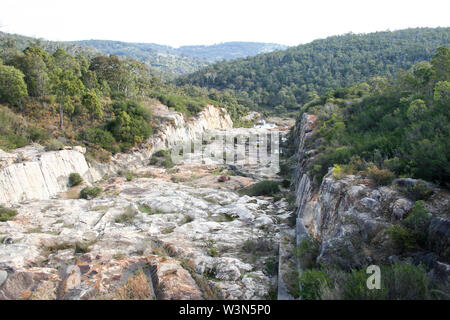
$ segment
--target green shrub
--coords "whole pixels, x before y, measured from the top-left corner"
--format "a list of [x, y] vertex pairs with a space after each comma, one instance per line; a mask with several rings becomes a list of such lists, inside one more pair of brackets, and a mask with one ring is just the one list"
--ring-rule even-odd
[[170, 108], [172, 108], [176, 111], [184, 114], [188, 116], [192, 116], [195, 115], [204, 109], [204, 108], [208, 103], [212, 103], [211, 100], [205, 98], [199, 97], [191, 97], [182, 95], [168, 94], [154, 94], [153, 96], [159, 100], [162, 103], [166, 105]]
[[80, 139], [96, 145], [115, 154], [115, 153], [119, 153], [120, 149], [115, 140], [112, 134], [108, 131], [98, 128], [90, 128], [86, 130], [80, 135]]
[[77, 242], [75, 245], [74, 250], [75, 254], [84, 254], [89, 252], [90, 251], [90, 247], [91, 243], [87, 242]]
[[251, 196], [261, 196], [265, 195], [267, 196], [271, 196], [279, 192], [280, 191], [279, 187], [279, 183], [275, 181], [271, 181], [267, 180], [269, 181], [262, 181], [253, 185], [246, 189], [244, 193], [246, 193]]
[[291, 184], [291, 181], [286, 179], [284, 180], [283, 180], [281, 184], [283, 188], [289, 188]]
[[421, 200], [416, 202], [414, 206], [408, 216], [403, 222], [403, 223], [412, 233], [417, 243], [423, 247], [426, 247], [427, 238], [429, 226], [431, 218], [425, 206], [425, 202]]
[[409, 197], [416, 201], [421, 200], [427, 200], [433, 194], [433, 190], [429, 187], [427, 183], [421, 180], [419, 180], [414, 186], [410, 187], [407, 188], [406, 192]]
[[11, 150], [25, 146], [28, 144], [28, 141], [24, 134], [23, 121], [21, 117], [13, 112], [8, 108], [0, 105], [0, 148], [4, 150]]
[[172, 168], [176, 165], [175, 164], [172, 160], [171, 156], [171, 152], [167, 150], [160, 150], [154, 154], [150, 160], [150, 165], [163, 166], [161, 167], [168, 168]]
[[84, 199], [88, 199], [86, 200], [92, 199], [97, 197], [101, 194], [102, 190], [101, 188], [97, 187], [87, 187], [83, 189], [82, 189], [80, 193], [79, 198]]
[[299, 278], [300, 288], [299, 296], [300, 296], [302, 300], [321, 300], [321, 288], [324, 286], [328, 286], [331, 284], [331, 280], [327, 274], [324, 271], [316, 269], [310, 269], [308, 270], [304, 270]]
[[403, 250], [409, 250], [416, 249], [419, 247], [426, 248], [427, 246], [428, 231], [431, 217], [430, 217], [423, 201], [417, 201], [406, 219], [402, 221], [401, 225], [396, 225], [390, 228], [388, 232], [395, 243]]
[[11, 219], [15, 216], [17, 215], [17, 211], [13, 209], [9, 209], [4, 207], [0, 205], [0, 222], [5, 222]]
[[128, 151], [130, 148], [141, 143], [148, 138], [149, 138], [152, 133], [152, 128], [149, 122], [151, 119], [151, 115], [149, 110], [142, 107], [138, 102], [132, 101], [121, 101], [115, 103], [114, 108], [115, 117], [106, 125], [106, 129], [114, 136], [115, 140], [121, 142], [121, 150], [124, 152]]
[[117, 173], [121, 176], [125, 177], [127, 181], [132, 181], [134, 179], [135, 175], [134, 171], [128, 170], [123, 171], [121, 170]]
[[[367, 288], [367, 280], [369, 276], [366, 272], [366, 268], [363, 268], [359, 270], [354, 270], [349, 274], [347, 276], [343, 283], [339, 284], [342, 286], [342, 298], [346, 300], [377, 300], [385, 298], [386, 291], [384, 288], [371, 290]], [[381, 279], [384, 277], [382, 272]]]
[[386, 289], [387, 295], [386, 299], [393, 300], [422, 300], [429, 299], [432, 289], [432, 285], [425, 269], [422, 265], [416, 266], [408, 262], [397, 262], [392, 265], [381, 269], [382, 281], [382, 285]]
[[27, 128], [27, 136], [30, 141], [34, 142], [38, 142], [42, 143], [46, 141], [48, 139], [48, 135], [45, 131], [38, 127], [34, 126], [31, 126]]
[[265, 265], [265, 271], [269, 276], [273, 276], [277, 274], [278, 272], [278, 259], [275, 257], [270, 257], [266, 260]]
[[417, 248], [417, 242], [412, 232], [403, 226], [401, 225], [393, 225], [388, 231], [388, 233], [391, 238], [394, 242], [399, 248], [400, 250], [404, 251], [411, 250]]
[[59, 140], [55, 139], [52, 139], [48, 141], [46, 145], [46, 151], [58, 151], [64, 149], [64, 143]]
[[299, 259], [301, 265], [303, 269], [310, 269], [316, 267], [316, 260], [319, 253], [320, 243], [315, 239], [311, 237], [306, 238], [308, 239], [303, 239], [295, 249], [295, 254]]
[[72, 187], [80, 185], [83, 181], [82, 177], [77, 173], [71, 173], [69, 176], [69, 186]]
[[380, 169], [376, 166], [372, 166], [372, 167], [368, 169], [368, 176], [378, 185], [386, 186], [387, 185], [391, 184], [395, 177], [394, 173], [386, 169]]

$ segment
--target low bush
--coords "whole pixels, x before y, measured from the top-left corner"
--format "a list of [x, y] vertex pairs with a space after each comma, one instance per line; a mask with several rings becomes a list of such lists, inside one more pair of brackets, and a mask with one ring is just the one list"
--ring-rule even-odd
[[412, 233], [418, 244], [422, 246], [422, 247], [426, 247], [427, 238], [431, 217], [426, 209], [425, 204], [422, 200], [416, 202], [414, 206], [408, 216], [403, 222], [403, 223]]
[[125, 284], [116, 291], [114, 298], [121, 300], [153, 300], [153, 293], [149, 283], [149, 280], [141, 268], [133, 276], [129, 278]]
[[167, 150], [160, 150], [154, 154], [150, 160], [150, 165], [163, 166], [161, 167], [168, 168], [172, 168], [176, 165], [172, 162], [171, 152]]
[[278, 182], [274, 181], [266, 180], [268, 181], [262, 181], [251, 186], [245, 190], [243, 192], [251, 196], [272, 196], [280, 191]]
[[291, 184], [291, 181], [286, 179], [282, 181], [281, 186], [284, 188], [289, 188]]
[[363, 268], [359, 270], [354, 270], [349, 274], [345, 280], [345, 282], [340, 284], [342, 288], [342, 298], [346, 300], [375, 300], [384, 299], [386, 295], [386, 288], [384, 287], [380, 289], [369, 290], [367, 286], [367, 280], [369, 276], [366, 272], [366, 268]]
[[325, 286], [329, 286], [331, 284], [331, 280], [327, 274], [327, 273], [321, 270], [317, 269], [311, 269], [307, 270], [304, 270], [299, 278], [300, 288], [299, 296], [300, 296], [302, 300], [321, 300], [321, 288]]
[[74, 250], [75, 254], [84, 254], [89, 252], [90, 250], [90, 245], [93, 243], [89, 242], [77, 242], [75, 245]]
[[55, 139], [52, 139], [48, 141], [45, 147], [46, 151], [58, 151], [64, 149], [64, 143], [59, 140]]
[[421, 300], [430, 299], [435, 286], [429, 277], [424, 266], [420, 265], [416, 266], [408, 262], [397, 262], [392, 265], [384, 268], [382, 268], [382, 286], [384, 286], [386, 290], [386, 298], [390, 300]]
[[385, 186], [391, 184], [395, 177], [395, 174], [389, 170], [385, 169], [380, 169], [376, 166], [372, 166], [372, 167], [368, 169], [368, 176], [378, 185]]
[[135, 175], [135, 173], [133, 171], [129, 170], [122, 171], [122, 170], [118, 172], [119, 175], [125, 177], [127, 181], [132, 181], [134, 179]]
[[38, 127], [34, 126], [31, 126], [27, 128], [27, 136], [29, 140], [33, 142], [37, 142], [42, 143], [48, 140], [48, 135], [45, 131]]
[[408, 186], [400, 190], [401, 191], [405, 193], [408, 197], [415, 201], [424, 200], [426, 200], [430, 198], [430, 197], [433, 193], [433, 191], [425, 181], [419, 180], [416, 184], [412, 186], [408, 185]]
[[265, 271], [269, 276], [273, 276], [277, 274], [278, 270], [278, 259], [275, 257], [270, 257], [266, 260], [265, 265]]
[[365, 300], [415, 300], [438, 299], [444, 299], [448, 298], [448, 288], [432, 281], [425, 268], [421, 265], [414, 265], [408, 261], [400, 261], [390, 265], [384, 265], [380, 266], [381, 274], [381, 288], [372, 290], [368, 289], [367, 282], [369, 275], [366, 271], [366, 266], [360, 269], [356, 269], [349, 273], [346, 273], [341, 270], [331, 269], [322, 270], [312, 269], [304, 271], [299, 279], [301, 289], [299, 294], [304, 300], [313, 299]]
[[388, 233], [391, 238], [400, 250], [403, 251], [413, 250], [413, 249], [417, 248], [417, 243], [413, 235], [410, 230], [401, 225], [393, 225], [388, 231]]
[[83, 189], [82, 189], [80, 193], [79, 198], [89, 200], [97, 197], [101, 194], [102, 190], [101, 188], [97, 187], [87, 187]]
[[17, 211], [13, 209], [9, 209], [2, 206], [0, 206], [0, 222], [5, 222], [11, 219], [15, 216], [17, 215]]
[[319, 250], [320, 244], [317, 240], [311, 237], [306, 238], [308, 239], [303, 239], [295, 249], [295, 254], [299, 259], [301, 265], [303, 269], [311, 269], [316, 267], [316, 259], [319, 254]]
[[421, 201], [417, 201], [406, 219], [399, 225], [395, 225], [389, 229], [388, 233], [392, 239], [402, 251], [416, 249], [420, 247], [425, 248], [427, 247], [427, 242], [429, 226], [431, 218], [425, 206], [425, 202]]
[[69, 186], [72, 187], [80, 185], [83, 181], [82, 177], [77, 173], [71, 173], [69, 176]]
[[120, 148], [116, 142], [112, 134], [108, 131], [104, 130], [100, 128], [89, 128], [80, 134], [80, 139], [96, 145], [100, 147], [113, 153], [114, 154], [120, 152]]

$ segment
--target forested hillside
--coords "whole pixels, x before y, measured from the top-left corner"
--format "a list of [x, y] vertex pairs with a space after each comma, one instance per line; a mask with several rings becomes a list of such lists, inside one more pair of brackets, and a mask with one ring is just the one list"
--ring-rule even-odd
[[154, 68], [161, 71], [167, 76], [178, 74], [183, 74], [196, 71], [208, 64], [205, 60], [192, 57], [182, 56], [172, 47], [148, 43], [129, 43], [117, 41], [95, 40], [87, 40], [83, 41], [70, 42], [72, 44], [93, 48], [104, 54], [113, 54], [121, 57], [135, 59], [147, 63]]
[[271, 43], [243, 42], [229, 42], [206, 46], [182, 46], [176, 50], [182, 55], [205, 60], [209, 62], [214, 62], [224, 60], [231, 60], [233, 59], [251, 57], [260, 54], [267, 53], [278, 50], [283, 50], [287, 48], [287, 46]]
[[94, 48], [65, 42], [53, 41], [49, 41], [41, 39], [14, 34], [5, 33], [0, 31], [0, 47], [4, 47], [9, 48], [13, 47], [19, 50], [23, 50], [29, 46], [39, 46], [48, 52], [53, 53], [59, 48], [63, 49], [68, 53], [73, 55], [82, 54], [91, 57], [101, 55], [101, 52]]
[[228, 110], [233, 119], [238, 120], [246, 110], [236, 102], [230, 94], [189, 87], [175, 87], [169, 84], [165, 84], [152, 75], [151, 69], [148, 65], [133, 59], [121, 59], [115, 55], [88, 57], [82, 54], [74, 56], [59, 48], [51, 54], [38, 45], [32, 45], [20, 50], [13, 42], [5, 41], [0, 48], [0, 105], [0, 135], [0, 149], [7, 150], [22, 147], [32, 142], [44, 143], [50, 150], [59, 148], [65, 143], [82, 143], [89, 147], [90, 155], [101, 160], [108, 160], [111, 155], [120, 151], [125, 152], [138, 145], [151, 135], [154, 125], [150, 107], [158, 100], [189, 117], [199, 112], [208, 104], [224, 107]]
[[326, 92], [330, 89], [349, 86], [378, 75], [390, 77], [400, 68], [408, 69], [418, 62], [431, 59], [437, 47], [450, 45], [450, 28], [419, 28], [390, 32], [379, 32], [368, 34], [348, 34], [341, 36], [335, 36], [305, 44], [282, 51], [278, 51], [249, 58], [217, 63], [192, 74], [179, 78], [179, 84], [192, 84], [210, 88], [233, 90], [239, 102], [253, 109], [260, 110], [267, 110], [278, 113], [289, 111], [298, 110], [299, 106]]
[[182, 46], [178, 48], [149, 43], [131, 43], [115, 41], [97, 40], [85, 40], [70, 43], [81, 46], [90, 47], [100, 51], [104, 54], [114, 54], [120, 56], [139, 60], [148, 63], [152, 66], [166, 72], [177, 74], [191, 73], [211, 63], [216, 61], [247, 57], [280, 49], [285, 49], [285, 46], [274, 44], [243, 42], [231, 42], [208, 46]]
[[[379, 184], [389, 184], [396, 177], [412, 177], [436, 183], [448, 188], [450, 187], [450, 63], [450, 50], [444, 47], [440, 47], [430, 62], [420, 62], [407, 71], [401, 69], [392, 81], [384, 77], [375, 77], [366, 82], [343, 89], [333, 90], [303, 106], [302, 111], [317, 116], [317, 128], [314, 139], [319, 148], [311, 168], [313, 174], [319, 182], [334, 164], [334, 174], [337, 178], [343, 174], [359, 174], [371, 177]], [[423, 184], [423, 189], [411, 192], [427, 193]]]

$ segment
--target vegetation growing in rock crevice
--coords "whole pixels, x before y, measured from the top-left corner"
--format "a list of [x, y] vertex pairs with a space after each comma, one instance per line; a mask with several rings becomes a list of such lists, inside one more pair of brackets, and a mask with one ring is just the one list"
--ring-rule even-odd
[[276, 181], [272, 181], [266, 180], [268, 181], [262, 181], [255, 184], [247, 188], [242, 190], [242, 193], [246, 194], [250, 196], [272, 196], [279, 192], [280, 192], [279, 185], [280, 183]]
[[423, 201], [417, 201], [406, 219], [405, 219], [399, 224], [392, 226], [388, 231], [388, 233], [401, 251], [411, 251], [421, 249], [427, 249], [428, 245], [428, 233], [431, 217], [428, 212]]
[[70, 187], [74, 187], [80, 185], [83, 181], [82, 177], [77, 173], [71, 173], [69, 176], [69, 185]]
[[5, 222], [11, 219], [17, 215], [18, 214], [16, 210], [12, 209], [9, 209], [4, 207], [0, 205], [0, 222]]
[[82, 189], [79, 196], [80, 199], [85, 199], [89, 200], [95, 198], [99, 196], [103, 190], [101, 188], [97, 187], [87, 187], [83, 189]]

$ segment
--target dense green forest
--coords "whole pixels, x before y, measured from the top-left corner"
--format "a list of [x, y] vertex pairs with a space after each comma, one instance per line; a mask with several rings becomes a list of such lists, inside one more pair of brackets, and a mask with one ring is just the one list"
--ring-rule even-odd
[[346, 87], [378, 75], [390, 77], [400, 68], [408, 69], [418, 62], [430, 59], [437, 47], [450, 45], [450, 28], [420, 28], [389, 32], [379, 32], [368, 34], [349, 34], [331, 37], [295, 47], [249, 58], [217, 63], [192, 74], [179, 78], [177, 83], [198, 85], [206, 88], [227, 89], [232, 90], [240, 103], [256, 110], [268, 110], [277, 114], [298, 110], [300, 106], [331, 89]]
[[58, 149], [65, 143], [82, 143], [88, 146], [93, 156], [102, 160], [108, 160], [111, 154], [127, 151], [131, 148], [138, 145], [150, 136], [156, 124], [151, 115], [151, 106], [159, 100], [175, 110], [183, 113], [188, 117], [195, 115], [208, 104], [225, 107], [236, 122], [248, 110], [238, 104], [231, 94], [188, 86], [178, 87], [162, 82], [152, 75], [152, 70], [148, 65], [133, 59], [121, 59], [115, 55], [87, 57], [85, 54], [71, 55], [61, 48], [51, 53], [36, 44], [20, 50], [14, 41], [5, 40], [1, 44], [0, 49], [0, 105], [0, 131], [0, 148], [8, 150], [24, 146], [32, 142], [46, 144], [49, 149]]
[[396, 177], [414, 177], [435, 183], [450, 188], [450, 49], [441, 46], [429, 62], [420, 62], [406, 71], [401, 69], [391, 81], [384, 77], [374, 77], [365, 82], [343, 89], [332, 90], [302, 107], [302, 111], [317, 116], [317, 128], [313, 140], [318, 151], [311, 168], [312, 173], [319, 182], [329, 169], [334, 166], [334, 175], [339, 178], [341, 174], [357, 173], [369, 176], [380, 184], [388, 184]]

